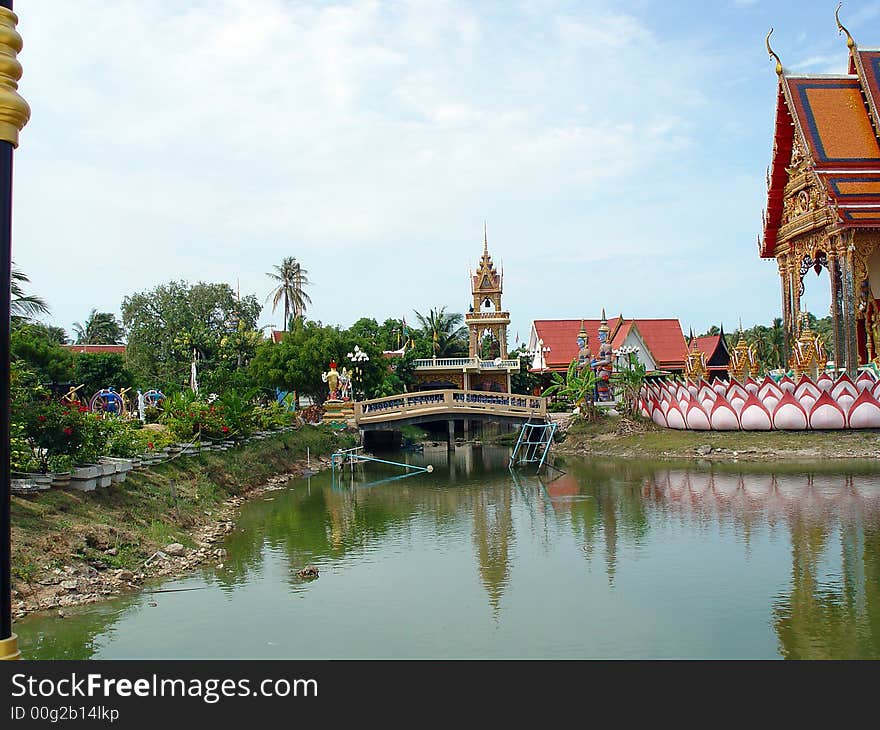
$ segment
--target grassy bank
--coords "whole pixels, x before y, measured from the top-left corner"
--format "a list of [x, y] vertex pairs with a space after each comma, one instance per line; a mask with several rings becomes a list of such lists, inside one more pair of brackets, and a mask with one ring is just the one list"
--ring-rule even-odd
[[593, 423], [575, 421], [566, 429], [556, 450], [564, 453], [609, 456], [655, 458], [684, 458], [758, 460], [791, 459], [800, 460], [877, 458], [880, 454], [880, 432], [871, 430], [851, 431], [782, 431], [748, 432], [683, 431], [661, 428], [649, 421], [631, 421], [607, 416]]
[[230, 502], [279, 474], [296, 473], [305, 465], [307, 448], [315, 461], [338, 447], [352, 446], [354, 437], [322, 427], [305, 426], [298, 430], [256, 441], [225, 452], [207, 452], [195, 457], [179, 458], [130, 474], [126, 482], [90, 492], [58, 488], [32, 496], [12, 496], [12, 557], [14, 600], [19, 612], [89, 601], [75, 599], [99, 594], [118, 593], [121, 585], [148, 577], [143, 564], [158, 551], [175, 542], [183, 545], [190, 557], [188, 565], [198, 562], [197, 549], [207, 544], [201, 541], [219, 522], [230, 517]]

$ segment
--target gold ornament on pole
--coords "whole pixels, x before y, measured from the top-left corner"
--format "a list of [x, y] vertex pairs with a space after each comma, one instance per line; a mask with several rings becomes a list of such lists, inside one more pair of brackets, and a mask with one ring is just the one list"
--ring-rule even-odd
[[30, 108], [26, 101], [18, 93], [18, 82], [22, 75], [22, 67], [16, 56], [22, 49], [22, 39], [16, 28], [18, 18], [15, 13], [4, 7], [0, 7], [0, 140], [8, 141], [16, 148], [19, 143], [19, 132], [30, 119]]
[[[18, 146], [20, 132], [30, 117], [30, 107], [18, 93], [18, 82], [22, 75], [22, 68], [16, 56], [22, 49], [22, 39], [16, 30], [18, 18], [11, 9], [11, 0], [6, 0], [0, 7], [0, 149], [0, 169], [4, 191], [0, 202], [0, 264], [2, 287], [9, 289], [11, 272], [11, 217], [12, 149]], [[0, 464], [0, 534], [2, 559], [0, 584], [2, 613], [0, 617], [0, 661], [21, 659], [17, 637], [12, 631], [11, 609], [10, 520], [10, 463], [6, 455]], [[5, 391], [0, 396], [0, 438], [5, 441], [9, 438], [9, 393], [4, 384]], [[9, 298], [7, 294], [2, 297], [0, 332], [0, 348], [7, 349], [9, 342]], [[7, 354], [0, 363], [0, 382], [8, 383], [10, 371]]]

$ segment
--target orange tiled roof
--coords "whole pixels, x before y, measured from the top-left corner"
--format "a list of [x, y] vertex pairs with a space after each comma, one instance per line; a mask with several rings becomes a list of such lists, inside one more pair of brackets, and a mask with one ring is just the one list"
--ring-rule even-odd
[[848, 74], [815, 76], [782, 75], [778, 88], [774, 148], [763, 234], [759, 245], [761, 257], [772, 258], [775, 254], [778, 231], [781, 226], [783, 207], [783, 190], [788, 178], [786, 167], [790, 165], [795, 134], [804, 140], [813, 170], [826, 193], [840, 224], [845, 227], [875, 227], [880, 225], [880, 146], [874, 124], [880, 126], [877, 104], [880, 99], [880, 50], [855, 50], [852, 54]]

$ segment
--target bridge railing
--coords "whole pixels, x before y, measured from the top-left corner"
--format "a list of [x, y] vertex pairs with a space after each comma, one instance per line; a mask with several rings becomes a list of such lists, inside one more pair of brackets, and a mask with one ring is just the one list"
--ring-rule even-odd
[[501, 416], [546, 417], [546, 400], [541, 397], [515, 394], [465, 390], [454, 390], [448, 389], [403, 394], [354, 403], [355, 418], [357, 422], [374, 422], [437, 414], [493, 414]]
[[483, 360], [479, 358], [427, 358], [425, 359], [416, 359], [414, 362], [416, 368], [424, 368], [428, 369], [440, 367], [459, 367], [465, 369], [471, 368], [488, 369], [519, 369], [519, 360], [511, 359], [502, 360], [497, 363], [493, 360]]

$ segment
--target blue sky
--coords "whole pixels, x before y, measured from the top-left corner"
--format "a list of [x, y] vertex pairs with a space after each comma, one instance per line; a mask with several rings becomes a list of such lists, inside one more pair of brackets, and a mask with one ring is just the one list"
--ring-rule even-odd
[[[16, 3], [24, 44], [21, 92], [33, 109], [16, 155], [14, 257], [52, 307], [52, 321], [69, 329], [92, 309], [118, 312], [123, 295], [173, 279], [224, 281], [264, 298], [271, 287], [265, 273], [285, 255], [295, 255], [311, 273], [312, 318], [346, 326], [364, 314], [380, 320], [442, 305], [463, 312], [469, 303], [468, 267], [479, 259], [486, 220], [491, 252], [505, 269], [505, 304], [514, 317], [509, 340], [526, 339], [533, 318], [598, 316], [679, 317], [685, 329], [768, 321], [780, 312], [776, 264], [758, 259], [757, 247], [771, 147], [776, 78], [762, 43], [769, 26], [775, 26], [774, 46], [788, 69], [809, 73], [846, 71], [846, 46], [834, 23], [835, 2], [538, 2], [294, 2], [287, 0], [80, 0], [26, 0]], [[862, 47], [880, 47], [880, 2], [846, 2], [841, 17]], [[827, 280], [810, 278], [805, 301], [818, 314], [828, 313]], [[260, 323], [282, 323], [267, 307]]]

